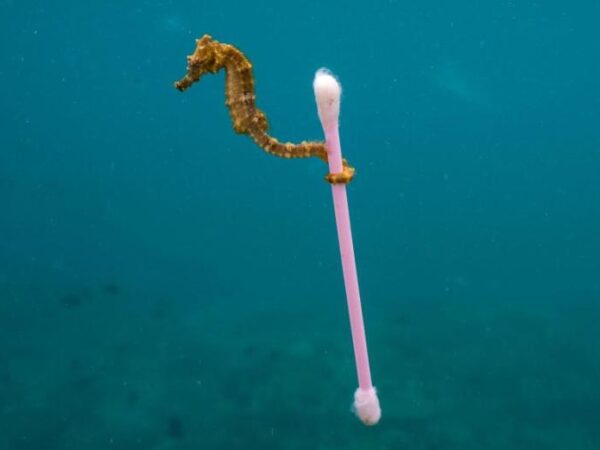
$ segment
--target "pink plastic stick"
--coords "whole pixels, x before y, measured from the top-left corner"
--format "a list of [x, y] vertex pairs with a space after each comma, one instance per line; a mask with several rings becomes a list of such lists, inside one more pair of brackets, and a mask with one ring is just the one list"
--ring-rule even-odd
[[[360, 296], [351, 229], [347, 196], [346, 184], [332, 184], [332, 191], [345, 287], [348, 307], [359, 387], [355, 393], [354, 410], [364, 424], [373, 425], [379, 421], [381, 414], [378, 397], [372, 384], [365, 331]], [[320, 69], [315, 76], [314, 87], [320, 119], [324, 130], [330, 173], [341, 173], [343, 169], [339, 130], [339, 113], [341, 88], [338, 82], [328, 71]]]

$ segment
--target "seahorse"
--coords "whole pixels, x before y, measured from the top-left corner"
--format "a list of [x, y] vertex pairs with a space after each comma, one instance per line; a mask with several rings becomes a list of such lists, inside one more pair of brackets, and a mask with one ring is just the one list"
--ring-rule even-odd
[[[226, 74], [225, 85], [226, 104], [236, 133], [247, 135], [253, 139], [256, 144], [268, 153], [285, 158], [298, 158], [317, 157], [327, 163], [327, 152], [324, 142], [314, 141], [306, 141], [296, 144], [288, 142], [281, 142], [268, 134], [269, 125], [265, 113], [256, 106], [256, 97], [251, 63], [245, 55], [234, 46], [216, 41], [208, 33], [196, 41], [196, 48], [193, 54], [187, 57], [188, 64], [186, 76], [173, 84], [180, 91], [185, 91], [207, 73], [213, 74], [224, 68]], [[333, 184], [349, 183], [352, 179], [356, 170], [344, 159], [342, 173], [330, 173], [325, 176], [326, 181]]]

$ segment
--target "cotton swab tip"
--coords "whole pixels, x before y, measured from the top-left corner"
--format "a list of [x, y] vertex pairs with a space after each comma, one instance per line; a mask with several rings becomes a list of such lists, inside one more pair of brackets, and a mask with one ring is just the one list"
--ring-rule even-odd
[[355, 391], [353, 409], [355, 413], [362, 422], [363, 424], [371, 426], [377, 424], [381, 417], [381, 410], [377, 393], [375, 388], [373, 387], [367, 389], [359, 388]]
[[340, 108], [341, 86], [337, 80], [328, 69], [322, 68], [316, 72], [313, 85], [318, 110], [318, 114], [324, 129], [329, 129], [338, 125], [338, 121]]

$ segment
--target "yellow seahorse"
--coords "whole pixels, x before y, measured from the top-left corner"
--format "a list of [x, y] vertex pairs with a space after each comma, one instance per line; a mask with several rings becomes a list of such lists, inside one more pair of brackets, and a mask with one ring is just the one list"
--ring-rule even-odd
[[[197, 39], [195, 52], [187, 58], [188, 62], [187, 73], [183, 78], [175, 83], [175, 87], [180, 91], [184, 91], [197, 81], [206, 73], [216, 73], [223, 68], [226, 73], [225, 91], [227, 104], [235, 132], [248, 135], [263, 149], [267, 152], [285, 158], [294, 158], [317, 157], [327, 162], [327, 154], [324, 142], [304, 141], [298, 144], [286, 142], [281, 142], [267, 133], [268, 123], [265, 113], [257, 108], [252, 69], [252, 65], [245, 55], [238, 49], [231, 45], [218, 42], [209, 35], [204, 35], [201, 39]], [[324, 177], [331, 184], [351, 182], [356, 170], [344, 160], [342, 173], [328, 174]]]

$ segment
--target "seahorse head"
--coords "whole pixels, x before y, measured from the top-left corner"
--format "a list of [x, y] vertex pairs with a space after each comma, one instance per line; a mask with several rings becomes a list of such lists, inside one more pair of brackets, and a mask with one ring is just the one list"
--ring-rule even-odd
[[192, 55], [188, 56], [188, 60], [189, 68], [200, 75], [204, 73], [216, 73], [222, 66], [222, 60], [220, 48], [221, 44], [213, 39], [210, 35], [206, 34], [201, 38], [196, 41], [196, 49]]

